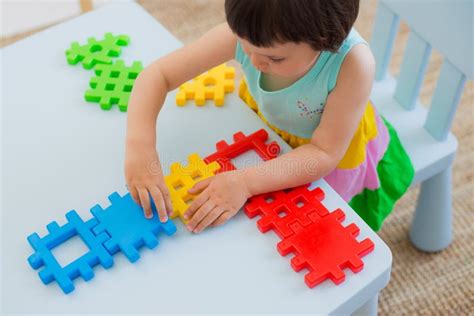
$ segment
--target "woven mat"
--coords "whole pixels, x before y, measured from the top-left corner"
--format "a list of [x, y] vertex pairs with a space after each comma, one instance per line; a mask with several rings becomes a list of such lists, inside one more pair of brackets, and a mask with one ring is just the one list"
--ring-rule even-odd
[[[415, 249], [410, 243], [407, 237], [419, 189], [418, 187], [413, 188], [401, 199], [381, 230], [380, 235], [393, 252], [393, 265], [391, 281], [381, 294], [379, 304], [379, 315], [474, 315], [474, 231], [472, 224], [474, 205], [474, 185], [473, 181], [474, 141], [473, 137], [474, 127], [474, 84], [470, 80], [466, 86], [454, 122], [453, 131], [459, 142], [459, 147], [453, 168], [454, 241], [448, 249], [436, 254], [426, 254]], [[223, 6], [223, 0], [139, 0], [138, 2], [182, 42], [187, 43], [199, 37], [214, 25], [225, 21]], [[442, 56], [434, 50], [431, 57], [421, 94], [421, 101], [425, 104], [429, 104], [434, 90], [442, 61]], [[376, 0], [362, 0], [356, 28], [364, 38], [370, 39], [372, 26], [377, 4]], [[402, 23], [394, 47], [394, 54], [389, 70], [396, 75], [399, 71], [408, 34], [408, 27]], [[0, 39], [0, 47], [10, 44], [39, 30]]]

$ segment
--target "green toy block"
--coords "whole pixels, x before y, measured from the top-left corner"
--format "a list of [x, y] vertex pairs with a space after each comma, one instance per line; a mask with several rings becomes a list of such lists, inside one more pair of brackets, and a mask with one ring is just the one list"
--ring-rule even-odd
[[75, 65], [81, 61], [83, 66], [86, 69], [92, 69], [97, 64], [112, 64], [112, 58], [120, 56], [121, 52], [121, 46], [127, 46], [130, 41], [129, 37], [125, 35], [121, 35], [115, 36], [111, 33], [106, 33], [103, 39], [99, 41], [92, 37], [88, 39], [88, 44], [81, 45], [77, 42], [73, 42], [70, 47], [66, 52], [67, 62], [71, 65]]
[[113, 104], [117, 104], [120, 111], [125, 112], [127, 111], [128, 102], [133, 86], [135, 80], [143, 68], [142, 63], [138, 61], [133, 62], [132, 66], [128, 67], [125, 64], [123, 60], [118, 60], [112, 64], [96, 64], [95, 71], [96, 76], [91, 78], [90, 83], [91, 89], [85, 92], [85, 101], [99, 103], [103, 110], [110, 110]]

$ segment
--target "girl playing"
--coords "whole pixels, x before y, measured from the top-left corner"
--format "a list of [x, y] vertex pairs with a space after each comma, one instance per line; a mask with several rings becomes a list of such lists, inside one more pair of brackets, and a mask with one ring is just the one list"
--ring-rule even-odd
[[213, 28], [196, 41], [155, 61], [140, 74], [134, 85], [128, 110], [125, 169], [127, 185], [135, 201], [142, 206], [147, 217], [152, 216], [150, 198], [154, 200], [161, 221], [165, 221], [172, 210], [169, 194], [161, 170], [150, 172], [148, 165], [160, 166], [156, 145], [156, 120], [167, 93], [207, 70], [232, 59], [240, 63], [245, 75], [240, 85], [239, 95], [256, 114], [294, 149], [290, 152], [254, 167], [222, 173], [197, 183], [189, 192], [198, 195], [185, 214], [189, 230], [197, 233], [209, 226], [221, 225], [237, 213], [250, 196], [293, 187], [324, 178], [355, 210], [374, 230], [378, 230], [396, 202], [408, 187], [413, 177], [413, 168], [394, 130], [389, 123], [379, 116], [369, 99], [375, 68], [374, 58], [367, 44], [353, 27], [359, 8], [359, 0], [300, 0], [296, 1], [284, 0], [225, 0], [226, 22]]

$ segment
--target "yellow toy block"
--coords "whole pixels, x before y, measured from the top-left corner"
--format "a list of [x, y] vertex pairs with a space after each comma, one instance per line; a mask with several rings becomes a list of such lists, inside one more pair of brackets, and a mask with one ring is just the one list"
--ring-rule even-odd
[[197, 182], [215, 175], [215, 173], [220, 167], [219, 163], [215, 162], [208, 164], [202, 160], [198, 154], [195, 153], [188, 156], [188, 164], [186, 167], [177, 162], [173, 163], [170, 168], [170, 174], [165, 177], [165, 182], [169, 190], [173, 211], [171, 218], [179, 216], [183, 223], [188, 223], [184, 219], [184, 214], [196, 196], [188, 193], [188, 190]]
[[184, 106], [189, 99], [194, 99], [197, 106], [203, 106], [206, 100], [210, 100], [213, 99], [216, 106], [222, 106], [224, 103], [224, 97], [225, 93], [229, 93], [234, 91], [234, 84], [235, 68], [228, 66], [224, 63], [211, 69], [207, 72], [200, 75], [191, 81], [185, 83], [179, 87], [179, 90], [176, 95], [176, 104], [179, 106]]

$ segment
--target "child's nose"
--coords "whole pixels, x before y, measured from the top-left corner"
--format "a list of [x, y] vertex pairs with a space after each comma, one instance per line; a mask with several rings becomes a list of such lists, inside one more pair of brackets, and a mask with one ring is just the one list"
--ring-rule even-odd
[[260, 57], [255, 55], [256, 54], [252, 54], [250, 58], [251, 60], [251, 61], [255, 67], [260, 69], [265, 68], [268, 66], [268, 63], [265, 61]]

